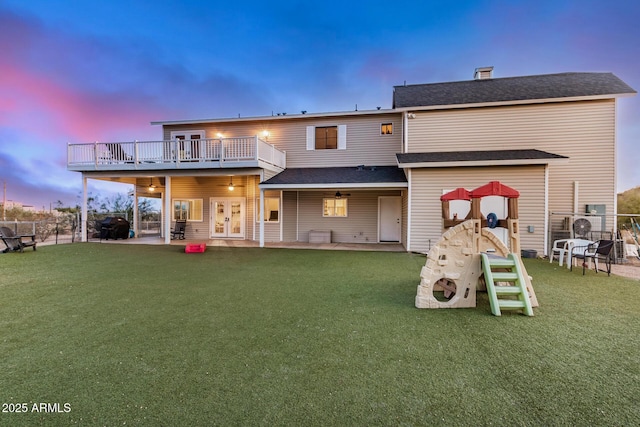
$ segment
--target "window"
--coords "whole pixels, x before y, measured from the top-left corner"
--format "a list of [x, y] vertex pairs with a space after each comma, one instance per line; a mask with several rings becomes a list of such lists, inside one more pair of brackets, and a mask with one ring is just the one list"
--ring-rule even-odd
[[347, 217], [347, 199], [325, 198], [323, 201], [323, 217]]
[[381, 125], [381, 129], [380, 131], [381, 135], [389, 135], [393, 134], [393, 124], [391, 123], [384, 123], [382, 124]]
[[[265, 222], [272, 222], [276, 223], [279, 222], [279, 215], [280, 199], [277, 197], [265, 197], [264, 200]], [[256, 211], [257, 213], [256, 218], [256, 222], [260, 222], [260, 200], [258, 197], [256, 200]]]
[[313, 151], [314, 150], [346, 150], [347, 146], [347, 129], [346, 125], [334, 125], [330, 126], [307, 126], [306, 145], [307, 150]]
[[338, 130], [337, 126], [331, 126], [327, 127], [315, 127], [315, 149], [337, 149], [338, 135]]
[[173, 204], [173, 220], [203, 221], [203, 216], [202, 199], [174, 199]]

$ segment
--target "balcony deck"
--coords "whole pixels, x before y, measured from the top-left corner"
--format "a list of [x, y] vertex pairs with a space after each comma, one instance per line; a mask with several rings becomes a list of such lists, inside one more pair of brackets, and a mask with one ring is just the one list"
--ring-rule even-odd
[[281, 172], [286, 168], [286, 153], [256, 136], [243, 137], [188, 140], [142, 141], [108, 143], [68, 144], [67, 169], [73, 171], [120, 171], [143, 170], [200, 169], [258, 167]]

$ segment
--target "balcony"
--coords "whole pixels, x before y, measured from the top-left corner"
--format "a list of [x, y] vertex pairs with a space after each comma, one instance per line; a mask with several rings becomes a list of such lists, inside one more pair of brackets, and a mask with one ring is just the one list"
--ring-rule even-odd
[[143, 141], [108, 143], [99, 142], [84, 144], [68, 144], [68, 152], [67, 169], [73, 171], [119, 171], [144, 170], [197, 169], [258, 167], [280, 172], [286, 168], [286, 153], [256, 136], [191, 140]]

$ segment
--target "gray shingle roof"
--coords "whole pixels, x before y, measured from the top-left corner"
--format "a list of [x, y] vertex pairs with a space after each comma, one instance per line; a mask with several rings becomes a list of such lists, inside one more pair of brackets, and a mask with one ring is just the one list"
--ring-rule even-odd
[[393, 108], [399, 108], [429, 106], [439, 106], [499, 102], [545, 99], [607, 95], [633, 94], [637, 92], [612, 73], [562, 73], [556, 74], [487, 79], [442, 83], [395, 86], [393, 97]]
[[483, 161], [499, 161], [522, 160], [530, 160], [532, 161], [550, 159], [568, 159], [568, 157], [539, 150], [531, 149], [525, 149], [521, 150], [505, 150], [483, 151], [466, 151], [444, 152], [403, 153], [396, 154], [397, 160], [401, 167], [403, 164], [426, 163], [472, 162]]
[[366, 166], [362, 167], [338, 167], [316, 168], [288, 168], [277, 175], [263, 182], [262, 184], [275, 185], [287, 185], [296, 184], [301, 185], [310, 184], [314, 185], [323, 184], [366, 184], [389, 183], [406, 183], [407, 181], [404, 172], [396, 166]]

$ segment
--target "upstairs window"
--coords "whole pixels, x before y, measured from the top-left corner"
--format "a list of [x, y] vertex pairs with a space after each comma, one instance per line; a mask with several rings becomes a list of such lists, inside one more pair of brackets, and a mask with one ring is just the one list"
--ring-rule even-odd
[[383, 135], [389, 135], [393, 134], [393, 124], [391, 123], [382, 123], [381, 126], [380, 134]]
[[338, 126], [329, 126], [325, 127], [315, 127], [315, 149], [337, 149], [338, 137]]
[[347, 140], [347, 136], [346, 125], [335, 125], [331, 126], [307, 126], [307, 136], [306, 147], [308, 151], [319, 150], [346, 150]]

